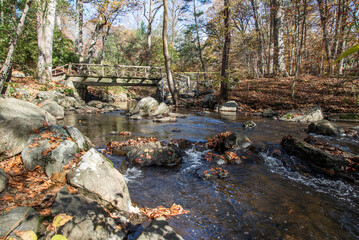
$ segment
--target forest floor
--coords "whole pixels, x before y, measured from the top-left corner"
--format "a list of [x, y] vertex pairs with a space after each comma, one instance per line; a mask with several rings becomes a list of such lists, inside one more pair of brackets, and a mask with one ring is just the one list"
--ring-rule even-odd
[[[277, 78], [271, 78], [270, 81], [266, 78], [252, 79], [244, 79], [232, 84], [229, 94], [229, 100], [235, 100], [240, 106], [241, 111], [249, 114], [263, 111], [265, 109], [270, 107], [274, 110], [280, 112], [302, 108], [314, 105], [319, 105], [327, 115], [342, 113], [359, 113], [359, 77], [337, 78], [320, 77], [311, 75], [301, 75], [297, 81], [295, 87], [294, 98], [292, 101], [292, 84], [295, 77]], [[45, 85], [37, 84], [35, 78], [13, 78], [12, 85], [17, 88], [24, 88], [36, 92], [40, 90], [56, 90], [60, 83], [54, 82]], [[127, 94], [133, 97], [144, 97], [149, 96], [155, 93], [155, 88], [148, 88], [132, 87], [127, 89]], [[193, 101], [181, 101], [180, 106], [184, 107], [190, 103], [196, 109], [202, 107], [203, 96]], [[219, 90], [219, 84], [212, 90], [215, 90], [214, 94], [218, 96]], [[224, 100], [218, 98], [218, 102], [224, 103]]]
[[248, 79], [239, 81], [235, 87], [230, 90], [229, 96], [229, 100], [233, 100], [240, 104], [245, 112], [259, 112], [269, 107], [280, 112], [315, 105], [319, 105], [327, 115], [338, 113], [359, 113], [359, 77], [354, 78], [340, 79], [336, 78], [320, 77], [309, 75], [303, 75], [296, 82], [294, 94], [294, 98], [292, 101], [292, 85], [294, 77], [270, 79], [266, 78], [256, 79]]

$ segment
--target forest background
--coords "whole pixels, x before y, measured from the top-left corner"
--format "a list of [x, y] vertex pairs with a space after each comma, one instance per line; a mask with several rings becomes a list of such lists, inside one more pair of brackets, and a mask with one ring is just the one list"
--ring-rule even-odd
[[[357, 73], [359, 59], [356, 53], [333, 64], [334, 60], [348, 48], [358, 44], [359, 28], [359, 3], [354, 0], [215, 0], [168, 0], [168, 43], [172, 70], [176, 72], [200, 72], [204, 79], [213, 79], [221, 85], [221, 97], [228, 99], [228, 88], [242, 79], [285, 77], [290, 77], [292, 94], [299, 75], [308, 74], [312, 76], [343, 76]], [[147, 0], [139, 1], [121, 0], [0, 0], [0, 64], [2, 64], [2, 81], [6, 82], [5, 77], [9, 75], [9, 68], [3, 69], [9, 63], [12, 69], [16, 69], [33, 76], [41, 83], [51, 81], [51, 69], [71, 62], [98, 63], [104, 64], [164, 66], [163, 42], [162, 35], [164, 11], [163, 3], [167, 1]], [[15, 41], [14, 51], [8, 63], [9, 51]], [[22, 30], [18, 31], [24, 14]]]

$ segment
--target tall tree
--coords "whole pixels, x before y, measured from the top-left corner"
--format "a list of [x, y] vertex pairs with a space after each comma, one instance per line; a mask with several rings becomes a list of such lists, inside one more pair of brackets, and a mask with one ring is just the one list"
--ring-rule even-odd
[[274, 25], [273, 27], [274, 47], [274, 62], [276, 73], [284, 76], [288, 75], [286, 69], [285, 55], [284, 36], [284, 25], [283, 27], [284, 19], [284, 4], [283, 0], [271, 0], [273, 1], [272, 5], [273, 17], [274, 17], [273, 21]]
[[79, 61], [80, 63], [83, 62], [83, 38], [83, 0], [76, 0], [76, 27], [75, 46], [75, 51], [78, 56], [79, 56]]
[[55, 26], [56, 8], [57, 4], [57, 0], [36, 0], [37, 6], [37, 28], [38, 50], [38, 77], [40, 82], [43, 83], [51, 81], [52, 77], [52, 57], [53, 41], [53, 37]]
[[228, 88], [229, 76], [228, 72], [229, 68], [229, 58], [231, 39], [230, 18], [231, 14], [230, 13], [230, 5], [229, 0], [224, 0], [224, 12], [223, 10], [224, 18], [224, 41], [222, 57], [221, 76], [221, 85], [220, 94], [222, 99], [227, 100], [228, 100], [228, 96], [229, 92]]
[[10, 41], [7, 56], [5, 61], [2, 66], [0, 74], [0, 91], [2, 92], [3, 87], [5, 82], [9, 82], [11, 77], [12, 69], [12, 59], [17, 43], [19, 37], [23, 29], [27, 14], [30, 8], [32, 1], [33, 0], [27, 0], [23, 11], [22, 13], [14, 35], [10, 35]]
[[167, 77], [168, 84], [172, 97], [175, 106], [177, 107], [178, 103], [178, 96], [174, 81], [173, 80], [171, 69], [170, 58], [168, 49], [167, 32], [168, 9], [168, 4], [167, 0], [163, 0], [164, 11], [163, 20], [163, 28], [162, 32], [163, 44], [163, 52], [165, 60], [165, 66]]
[[255, 22], [255, 26], [257, 38], [258, 45], [257, 50], [258, 59], [257, 64], [260, 74], [264, 74], [264, 48], [265, 50], [264, 43], [264, 37], [261, 25], [262, 25], [261, 17], [258, 9], [259, 7], [259, 1], [257, 0], [251, 0], [251, 3], [253, 11], [253, 15]]

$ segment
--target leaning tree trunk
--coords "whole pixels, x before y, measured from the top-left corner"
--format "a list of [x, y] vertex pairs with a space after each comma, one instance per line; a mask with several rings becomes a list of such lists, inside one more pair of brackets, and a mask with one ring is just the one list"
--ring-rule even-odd
[[55, 27], [55, 23], [57, 0], [37, 0], [37, 29], [38, 51], [38, 74], [39, 82], [43, 83], [51, 81], [52, 77], [52, 56], [53, 40], [53, 36]]
[[107, 20], [105, 19], [106, 20], [102, 22], [98, 22], [96, 25], [94, 33], [92, 35], [90, 45], [87, 56], [85, 60], [85, 63], [90, 63], [92, 58], [93, 58], [95, 51], [95, 47], [101, 31], [106, 24], [107, 24]]
[[168, 5], [167, 0], [163, 0], [164, 9], [163, 24], [163, 29], [162, 33], [163, 41], [163, 50], [165, 61], [165, 65], [167, 77], [168, 84], [172, 97], [174, 103], [177, 108], [178, 102], [178, 96], [176, 88], [173, 79], [171, 71], [170, 58], [168, 49], [167, 32], [167, 27], [168, 9]]
[[76, 31], [75, 48], [75, 52], [79, 57], [79, 62], [82, 63], [83, 61], [83, 0], [77, 0], [76, 3]]
[[15, 34], [10, 39], [10, 43], [7, 56], [5, 61], [1, 69], [0, 76], [0, 91], [2, 91], [5, 82], [9, 82], [11, 78], [12, 66], [12, 57], [15, 50], [18, 38], [22, 32], [26, 17], [31, 5], [32, 1], [33, 0], [27, 0], [23, 11], [18, 24], [17, 27]]
[[224, 18], [225, 36], [223, 50], [222, 58], [221, 75], [221, 84], [220, 95], [222, 99], [227, 100], [228, 100], [229, 91], [228, 88], [229, 76], [228, 72], [229, 66], [229, 56], [231, 39], [230, 24], [230, 11], [229, 0], [224, 0]]

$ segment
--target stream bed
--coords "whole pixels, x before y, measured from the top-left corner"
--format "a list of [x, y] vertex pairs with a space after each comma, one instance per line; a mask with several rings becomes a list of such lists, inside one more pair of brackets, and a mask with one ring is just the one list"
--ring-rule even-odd
[[[223, 165], [221, 167], [229, 172], [229, 178], [214, 180], [202, 180], [197, 176], [196, 171], [211, 164], [203, 160], [204, 153], [191, 149], [187, 149], [181, 166], [173, 169], [156, 167], [138, 168], [129, 168], [125, 176], [132, 200], [141, 207], [153, 207], [161, 206], [169, 207], [174, 203], [179, 204], [191, 213], [170, 218], [168, 223], [185, 239], [351, 239], [359, 239], [359, 188], [341, 181], [331, 180], [318, 176], [305, 176], [286, 168], [281, 161], [262, 152], [259, 154], [264, 162]], [[98, 149], [103, 149], [106, 143], [112, 140], [120, 141], [140, 137], [154, 137], [164, 141], [181, 138], [202, 142], [222, 132], [240, 132], [248, 136], [256, 146], [279, 145], [282, 137], [289, 134], [301, 140], [308, 135], [304, 130], [309, 124], [291, 123], [257, 117], [246, 117], [238, 115], [221, 115], [217, 113], [189, 113], [188, 118], [180, 119], [175, 123], [154, 123], [151, 119], [137, 121], [131, 120], [116, 112], [107, 114], [85, 115], [69, 114], [65, 116], [64, 124], [77, 127], [84, 135], [88, 136]], [[359, 155], [359, 141], [345, 138], [318, 137], [355, 154]], [[258, 126], [254, 129], [242, 129], [242, 123], [252, 119]], [[111, 132], [131, 131], [131, 136], [112, 135]], [[109, 156], [116, 166], [120, 160], [113, 156]], [[346, 127], [355, 125], [345, 124]]]

